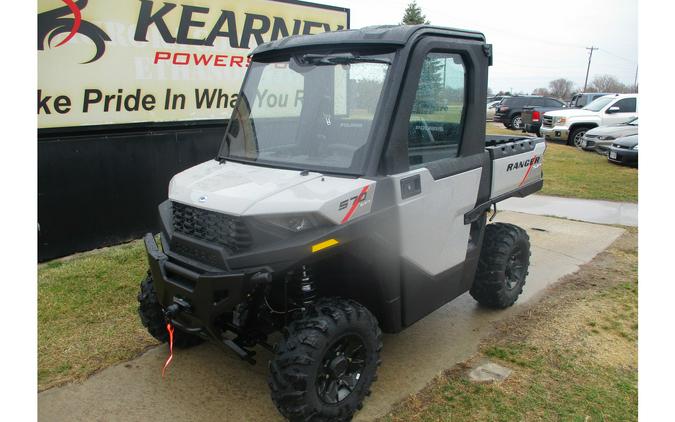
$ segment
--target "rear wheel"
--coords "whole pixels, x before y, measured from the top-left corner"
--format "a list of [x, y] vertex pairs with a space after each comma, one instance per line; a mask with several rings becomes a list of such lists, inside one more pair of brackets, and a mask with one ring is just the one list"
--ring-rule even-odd
[[511, 120], [511, 127], [516, 130], [521, 130], [523, 126], [523, 124], [522, 119], [520, 114], [516, 114], [518, 115], [514, 115]]
[[[140, 291], [137, 298], [139, 302], [139, 306], [138, 310], [141, 322], [146, 328], [150, 335], [162, 343], [169, 341], [169, 335], [167, 331], [163, 310], [158, 300], [154, 286], [152, 277], [149, 273], [141, 284]], [[187, 348], [201, 343], [203, 340], [196, 336], [176, 329], [174, 332], [174, 345], [180, 348]]]
[[470, 293], [481, 305], [493, 308], [506, 308], [513, 305], [522, 292], [528, 272], [530, 253], [529, 237], [524, 229], [511, 224], [497, 223], [486, 226], [482, 248], [477, 271]]
[[284, 338], [276, 345], [274, 358], [270, 362], [269, 384], [273, 401], [282, 415], [293, 421], [348, 421], [361, 406], [364, 397], [370, 393], [370, 387], [376, 378], [376, 370], [380, 363], [380, 351], [382, 347], [382, 336], [376, 319], [366, 308], [354, 301], [346, 299], [329, 298], [319, 300], [302, 319], [290, 323], [284, 333]]

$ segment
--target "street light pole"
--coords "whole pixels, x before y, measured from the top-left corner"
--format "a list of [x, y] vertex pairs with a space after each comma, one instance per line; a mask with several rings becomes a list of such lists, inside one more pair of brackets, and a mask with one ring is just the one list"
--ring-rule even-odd
[[586, 91], [588, 79], [590, 68], [593, 52], [594, 50], [598, 50], [599, 48], [593, 46], [585, 48], [590, 51], [587, 69], [585, 81], [583, 90], [584, 94]]

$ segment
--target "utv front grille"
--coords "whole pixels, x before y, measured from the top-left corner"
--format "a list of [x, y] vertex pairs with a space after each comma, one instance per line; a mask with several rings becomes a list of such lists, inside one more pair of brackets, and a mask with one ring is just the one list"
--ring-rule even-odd
[[172, 202], [172, 225], [174, 231], [186, 235], [208, 242], [218, 244], [223, 246], [227, 249], [229, 253], [233, 254], [245, 251], [251, 247], [252, 239], [249, 231], [245, 224], [238, 218], [224, 214], [188, 206], [177, 202]]
[[543, 120], [543, 126], [548, 127], [553, 127], [553, 117], [544, 115]]

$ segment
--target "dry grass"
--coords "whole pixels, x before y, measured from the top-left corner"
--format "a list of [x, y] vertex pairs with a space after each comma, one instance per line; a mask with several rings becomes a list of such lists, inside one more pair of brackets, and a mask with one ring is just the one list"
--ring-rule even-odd
[[486, 124], [486, 134], [491, 135], [500, 135], [523, 136], [532, 136], [532, 134], [525, 133], [519, 130], [507, 129], [502, 123], [492, 122], [487, 121]]
[[[391, 421], [520, 421], [543, 420], [615, 421], [637, 420], [637, 230], [631, 229], [606, 251], [576, 273], [567, 277], [547, 292], [546, 298], [523, 313], [498, 324], [496, 333], [484, 342], [479, 353], [470, 360], [442, 374], [419, 393], [400, 403], [384, 420]], [[467, 368], [486, 358], [515, 370], [510, 378], [500, 384], [477, 384], [469, 382], [466, 376]]]
[[131, 243], [80, 254], [40, 265], [38, 269], [38, 387], [40, 391], [69, 381], [80, 380], [103, 368], [132, 358], [156, 343], [147, 333], [140, 323], [136, 311], [137, 307], [136, 296], [140, 281], [147, 269], [147, 263], [143, 255], [143, 246], [140, 240]]

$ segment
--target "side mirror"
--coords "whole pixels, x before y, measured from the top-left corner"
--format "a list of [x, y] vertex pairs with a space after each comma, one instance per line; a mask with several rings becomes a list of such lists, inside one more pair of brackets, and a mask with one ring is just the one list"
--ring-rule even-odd
[[616, 106], [612, 106], [605, 112], [608, 114], [616, 113], [620, 111], [621, 110], [620, 107]]

